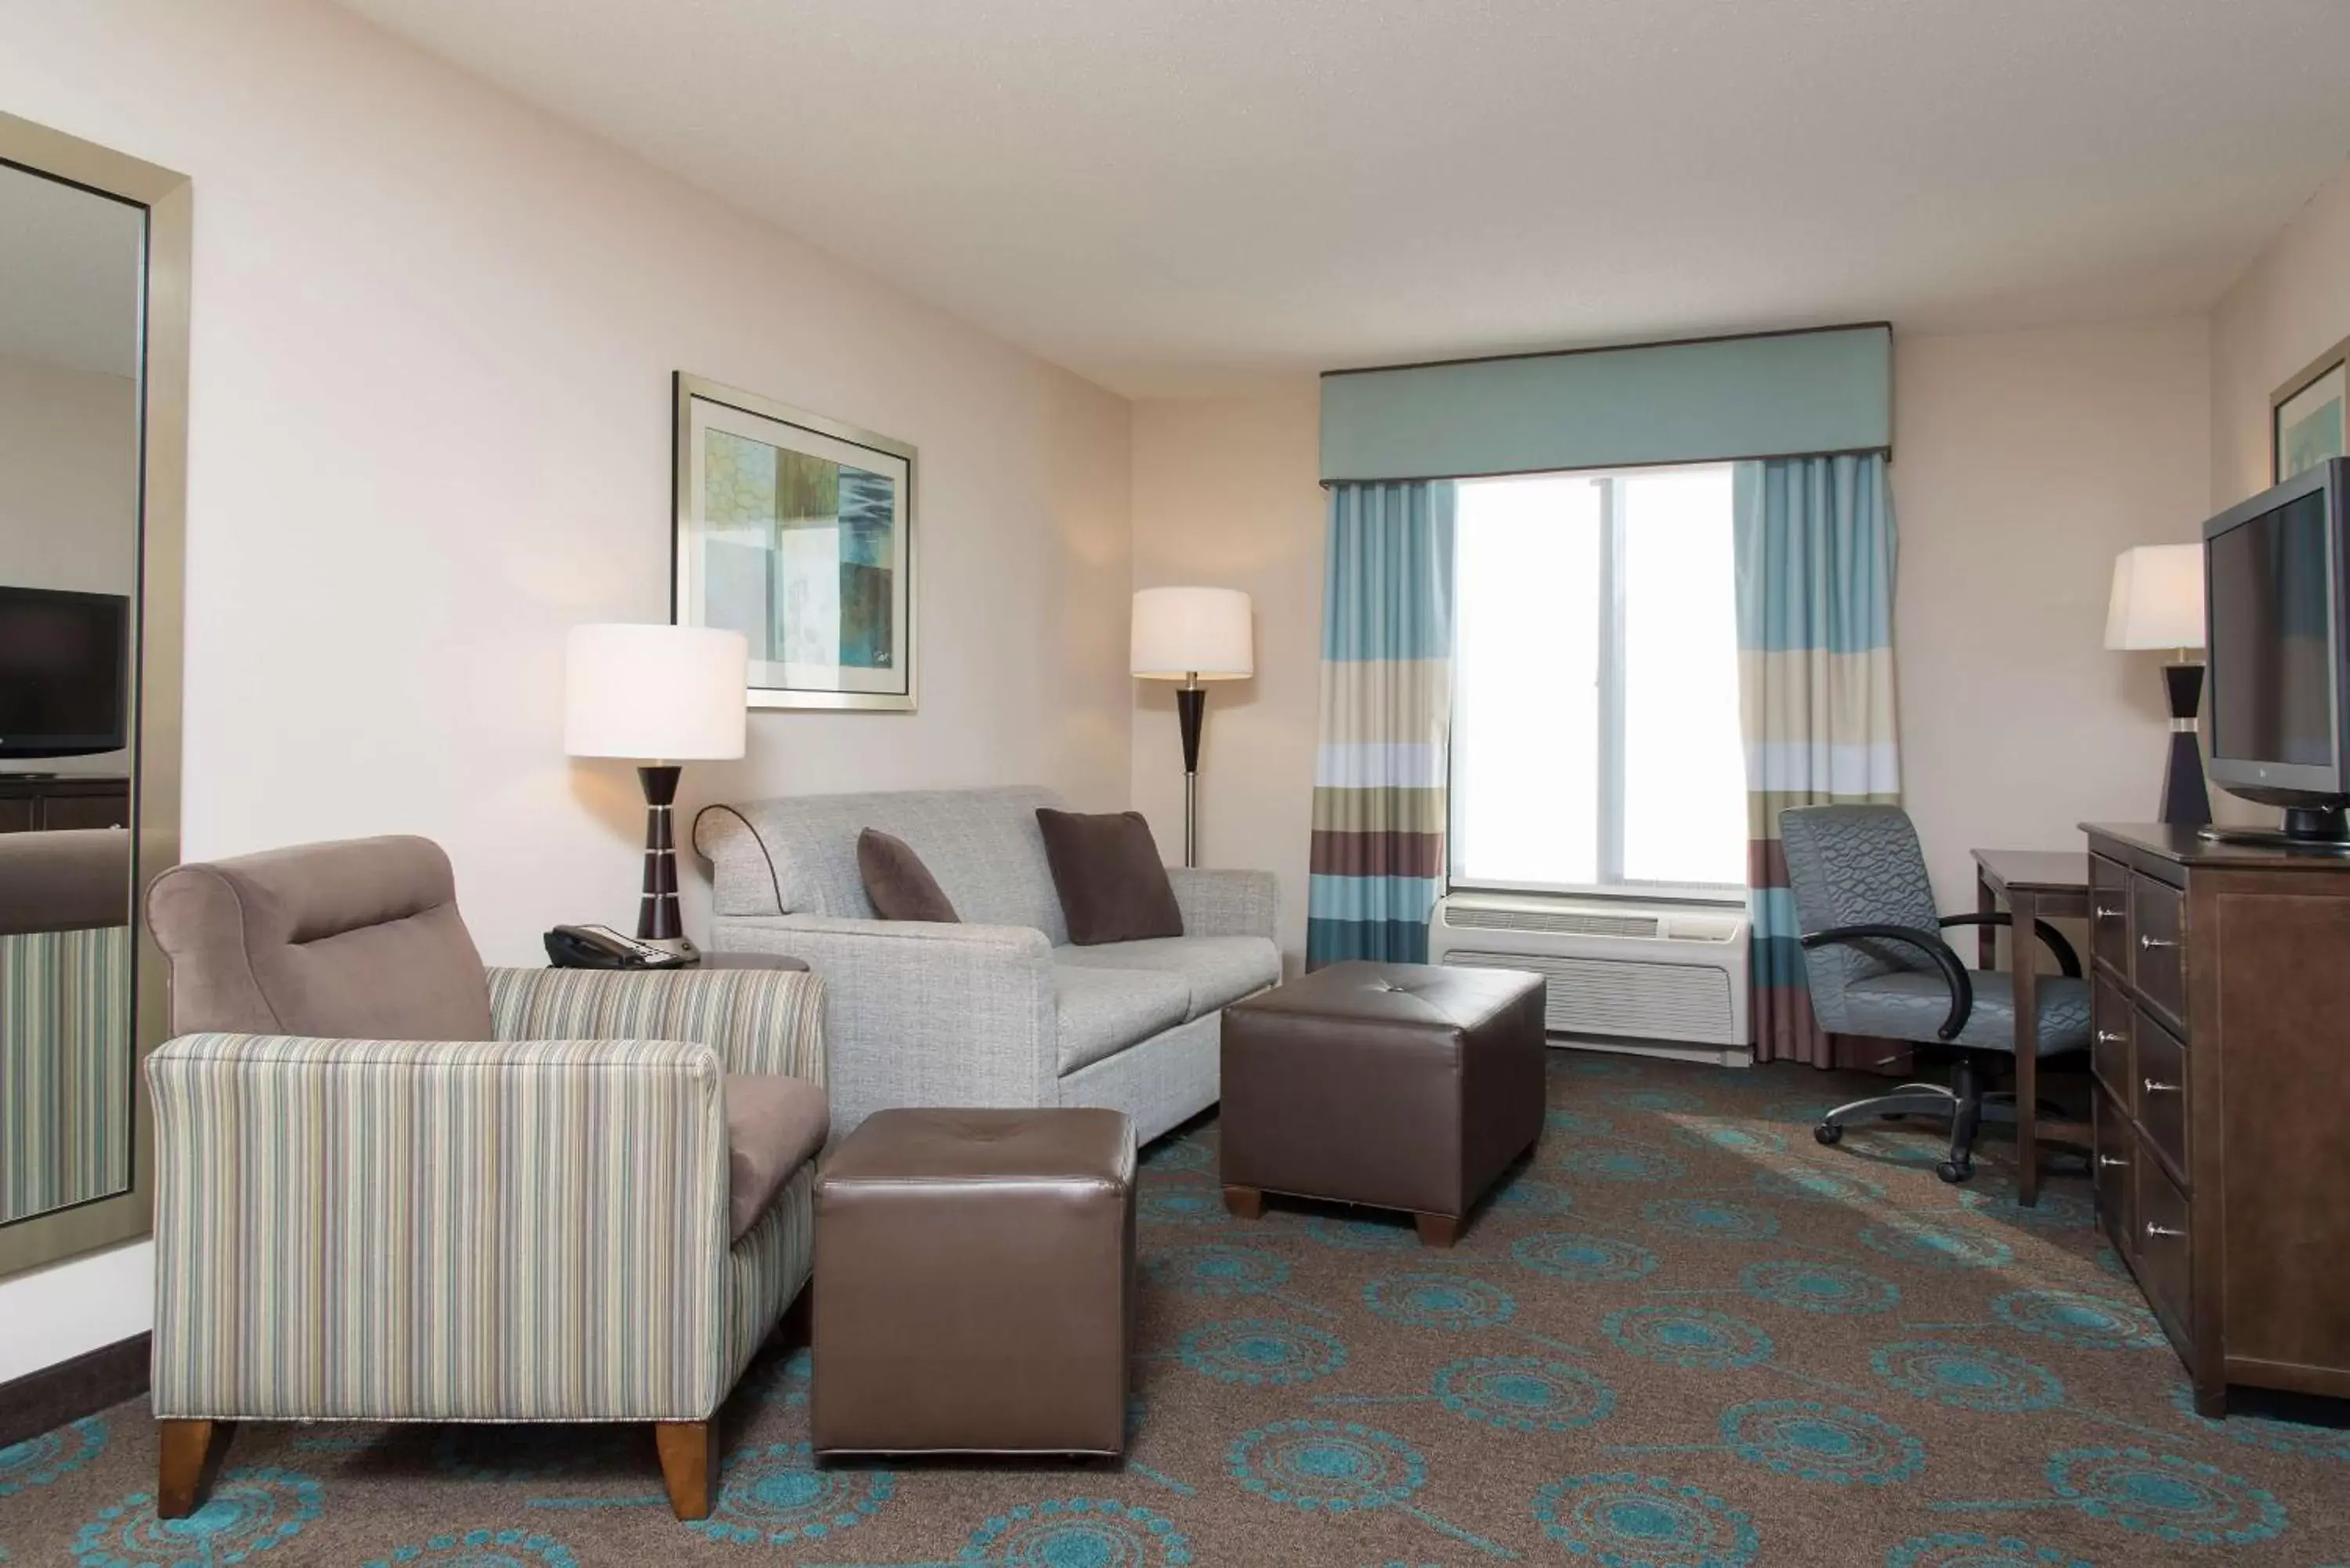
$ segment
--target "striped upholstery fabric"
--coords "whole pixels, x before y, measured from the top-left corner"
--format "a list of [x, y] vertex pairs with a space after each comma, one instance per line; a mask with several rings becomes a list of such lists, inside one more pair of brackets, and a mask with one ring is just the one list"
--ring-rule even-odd
[[1326, 546], [1319, 735], [1312, 816], [1307, 958], [1309, 968], [1347, 959], [1425, 960], [1428, 918], [1443, 883], [1446, 817], [1446, 747], [1451, 698], [1454, 488], [1441, 482], [1332, 486]]
[[626, 972], [609, 971], [493, 968], [488, 971], [494, 1032], [499, 1040], [611, 1039], [688, 1041], [717, 1050], [727, 1073], [790, 1075], [822, 1085], [828, 1083], [824, 1034], [825, 989], [819, 977], [802, 971], [731, 970]]
[[1900, 792], [1891, 631], [1897, 539], [1884, 456], [1872, 453], [1741, 464], [1736, 474], [1736, 546], [1742, 706], [1748, 773], [1754, 1024], [1758, 1058], [1836, 1065], [1831, 1042], [1814, 1017], [1778, 822], [1788, 807], [1843, 804], [1898, 805]]
[[728, 1160], [721, 1083], [724, 1072], [794, 1070], [822, 1079], [821, 982], [806, 973], [746, 970], [670, 974], [496, 971], [490, 980], [501, 1032], [552, 1023], [583, 1036], [655, 1026], [671, 1038], [581, 1037], [452, 1044], [195, 1033], [169, 1042], [150, 1057], [158, 1165], [154, 1404], [157, 1417], [484, 1421], [700, 1419], [712, 1412], [809, 1271], [813, 1168], [795, 1172], [774, 1208], [732, 1249], [727, 1245]]
[[129, 1035], [132, 935], [128, 926], [0, 935], [0, 1224], [125, 1189], [130, 1183], [130, 1092], [131, 1052]]
[[812, 1160], [795, 1171], [766, 1212], [732, 1248], [728, 1263], [728, 1303], [725, 1343], [730, 1359], [724, 1384], [729, 1388], [809, 1276], [814, 1238], [813, 1196], [817, 1167]]

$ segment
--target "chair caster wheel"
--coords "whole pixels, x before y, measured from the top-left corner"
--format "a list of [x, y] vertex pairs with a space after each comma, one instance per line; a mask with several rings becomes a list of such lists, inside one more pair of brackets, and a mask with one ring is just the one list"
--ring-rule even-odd
[[1937, 1163], [1936, 1173], [1944, 1183], [1955, 1185], [1970, 1180], [1973, 1172], [1971, 1161], [1961, 1163], [1948, 1159]]
[[1845, 1130], [1840, 1125], [1828, 1121], [1823, 1121], [1814, 1126], [1814, 1134], [1816, 1142], [1824, 1146], [1834, 1146], [1841, 1140]]

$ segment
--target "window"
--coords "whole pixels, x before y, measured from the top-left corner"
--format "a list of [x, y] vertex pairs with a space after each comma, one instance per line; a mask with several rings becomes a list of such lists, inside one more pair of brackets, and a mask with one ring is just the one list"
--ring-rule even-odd
[[1457, 886], [1736, 897], [1746, 883], [1747, 826], [1736, 642], [1731, 470], [1723, 464], [1461, 482], [1456, 509], [1456, 649], [1450, 817], [1451, 880]]

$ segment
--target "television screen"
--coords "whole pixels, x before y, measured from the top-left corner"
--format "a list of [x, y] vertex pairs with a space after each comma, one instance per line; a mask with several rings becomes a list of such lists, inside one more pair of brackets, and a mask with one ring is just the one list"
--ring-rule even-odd
[[122, 749], [126, 744], [126, 676], [129, 634], [129, 599], [123, 596], [0, 587], [0, 758], [67, 756]]
[[2212, 536], [2208, 543], [2214, 686], [2211, 705], [2214, 756], [2250, 761], [2326, 766], [2334, 761], [2334, 646], [2329, 599], [2326, 496], [2316, 491]]

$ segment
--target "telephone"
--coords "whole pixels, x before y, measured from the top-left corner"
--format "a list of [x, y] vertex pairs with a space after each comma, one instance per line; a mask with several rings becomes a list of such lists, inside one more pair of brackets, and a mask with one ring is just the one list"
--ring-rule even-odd
[[594, 925], [559, 925], [545, 934], [544, 942], [552, 967], [608, 970], [664, 969], [686, 967], [697, 961], [692, 954], [674, 952], [623, 935], [608, 927]]

